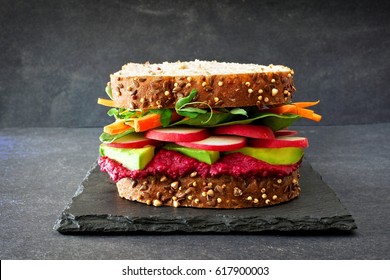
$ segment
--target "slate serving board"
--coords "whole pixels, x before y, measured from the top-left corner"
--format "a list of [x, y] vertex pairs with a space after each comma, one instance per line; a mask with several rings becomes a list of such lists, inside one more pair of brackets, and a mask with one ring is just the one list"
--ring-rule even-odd
[[352, 216], [343, 206], [332, 190], [326, 184], [308, 162], [304, 161], [301, 168], [301, 175], [300, 184], [302, 191], [298, 199], [280, 205], [262, 208], [238, 209], [234, 210], [214, 209], [177, 208], [169, 207], [155, 207], [123, 199], [118, 196], [115, 184], [110, 181], [106, 173], [102, 173], [97, 163], [93, 165], [78, 189], [71, 202], [60, 215], [53, 228], [61, 233], [77, 234], [82, 233], [115, 233], [138, 232], [245, 232], [278, 231], [340, 230], [345, 231], [352, 230], [357, 228]]

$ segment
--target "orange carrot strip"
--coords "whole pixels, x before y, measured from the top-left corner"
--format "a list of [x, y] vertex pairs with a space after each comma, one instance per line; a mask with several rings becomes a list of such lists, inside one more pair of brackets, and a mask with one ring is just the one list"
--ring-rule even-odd
[[140, 132], [149, 130], [150, 129], [162, 126], [161, 122], [160, 121], [160, 114], [152, 113], [150, 114], [148, 114], [140, 118], [134, 119], [134, 128], [136, 132]]
[[317, 121], [315, 122], [320, 122], [322, 118], [322, 116], [318, 114], [314, 113], [313, 116], [312, 120]]
[[293, 105], [287, 104], [289, 105], [284, 105], [277, 107], [272, 108], [267, 111], [277, 114], [282, 114], [291, 113], [296, 114], [297, 109], [296, 109], [297, 107]]
[[97, 102], [98, 104], [110, 107], [116, 107], [113, 100], [104, 99], [100, 98], [99, 97]]
[[110, 124], [105, 126], [104, 127], [103, 131], [106, 133], [113, 135], [119, 134], [126, 131], [130, 129], [132, 129], [132, 127], [121, 122], [116, 121], [116, 122]]
[[291, 104], [283, 105], [278, 107], [272, 108], [271, 108], [267, 111], [277, 114], [287, 114], [287, 113], [299, 115], [300, 116], [318, 122], [322, 119], [321, 115], [316, 114], [313, 110], [305, 109], [304, 108], [305, 106], [309, 106], [309, 104], [318, 104], [318, 100], [317, 102], [304, 102], [299, 105], [304, 106], [304, 107], [297, 106], [295, 103]]
[[292, 104], [297, 106], [301, 108], [304, 108], [311, 107], [316, 105], [321, 101], [319, 100], [315, 102], [296, 102], [292, 103]]
[[314, 111], [312, 110], [301, 108], [298, 107], [297, 113], [302, 117], [318, 122], [320, 121], [322, 117], [319, 115], [314, 113]]
[[298, 106], [297, 111], [297, 115], [301, 115], [299, 116], [306, 118], [311, 119], [314, 113], [314, 111], [312, 110], [300, 108]]
[[[134, 128], [136, 132], [140, 132], [149, 130], [158, 127], [162, 126], [160, 119], [161, 115], [156, 113], [152, 113], [144, 116], [140, 118], [137, 118], [133, 119], [134, 124]], [[179, 120], [183, 118], [182, 116], [173, 111], [172, 114], [171, 118], [171, 122], [174, 122]]]

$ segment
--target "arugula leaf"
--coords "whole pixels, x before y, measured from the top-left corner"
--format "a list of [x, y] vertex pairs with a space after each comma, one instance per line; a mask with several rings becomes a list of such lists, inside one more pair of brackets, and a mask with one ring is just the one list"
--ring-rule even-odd
[[187, 97], [180, 98], [176, 103], [175, 106], [175, 110], [178, 111], [184, 106], [188, 103], [192, 101], [195, 96], [197, 95], [198, 91], [196, 89], [192, 89], [190, 93]]
[[191, 118], [196, 118], [201, 114], [205, 114], [209, 111], [206, 110], [194, 107], [185, 107], [188, 105], [200, 104], [204, 104], [208, 106], [212, 109], [207, 103], [201, 102], [191, 102], [198, 92], [196, 89], [192, 89], [189, 95], [186, 97], [181, 98], [176, 102], [175, 107], [176, 112], [180, 115], [183, 116]]

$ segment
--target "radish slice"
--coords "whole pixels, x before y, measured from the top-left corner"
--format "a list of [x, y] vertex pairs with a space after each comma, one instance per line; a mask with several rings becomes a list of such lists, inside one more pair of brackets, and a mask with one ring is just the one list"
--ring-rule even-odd
[[255, 125], [243, 124], [238, 124], [234, 125], [230, 125], [222, 126], [212, 129], [214, 134], [225, 135], [234, 135], [252, 138], [261, 139], [265, 138], [266, 139], [272, 139], [274, 138], [274, 134], [272, 130], [268, 127], [266, 126]]
[[146, 138], [145, 137], [142, 133], [132, 133], [118, 139], [113, 142], [109, 143], [105, 143], [103, 144], [110, 147], [119, 148], [142, 148], [148, 145], [156, 146], [159, 145], [159, 141], [154, 140]]
[[194, 148], [202, 150], [219, 151], [221, 152], [226, 151], [230, 151], [234, 150], [239, 149], [245, 146], [247, 140], [243, 137], [235, 136], [211, 136], [203, 140], [194, 142], [176, 142], [176, 144], [187, 147]]
[[248, 140], [248, 142], [249, 146], [263, 148], [278, 148], [291, 147], [306, 148], [309, 146], [307, 138], [303, 137], [279, 136], [281, 137], [277, 137], [274, 139], [252, 139]]
[[275, 136], [275, 137], [282, 136], [293, 136], [298, 135], [298, 131], [285, 129], [286, 130], [279, 130], [274, 132]]
[[145, 137], [151, 139], [169, 142], [191, 142], [203, 140], [209, 136], [207, 129], [201, 128], [179, 127], [173, 128], [163, 128], [153, 129], [146, 132]]

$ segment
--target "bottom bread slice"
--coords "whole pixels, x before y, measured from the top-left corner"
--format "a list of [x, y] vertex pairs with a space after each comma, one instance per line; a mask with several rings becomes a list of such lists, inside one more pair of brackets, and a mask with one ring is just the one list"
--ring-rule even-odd
[[299, 180], [299, 169], [284, 177], [256, 177], [248, 178], [223, 175], [216, 177], [208, 177], [204, 178], [200, 176], [195, 172], [175, 180], [171, 179], [164, 175], [157, 175], [151, 176], [141, 179], [123, 178], [117, 182], [117, 188], [120, 197], [133, 201], [136, 201], [150, 205], [159, 206], [210, 208], [238, 208], [261, 207], [273, 205], [288, 201], [298, 197], [300, 193]]

